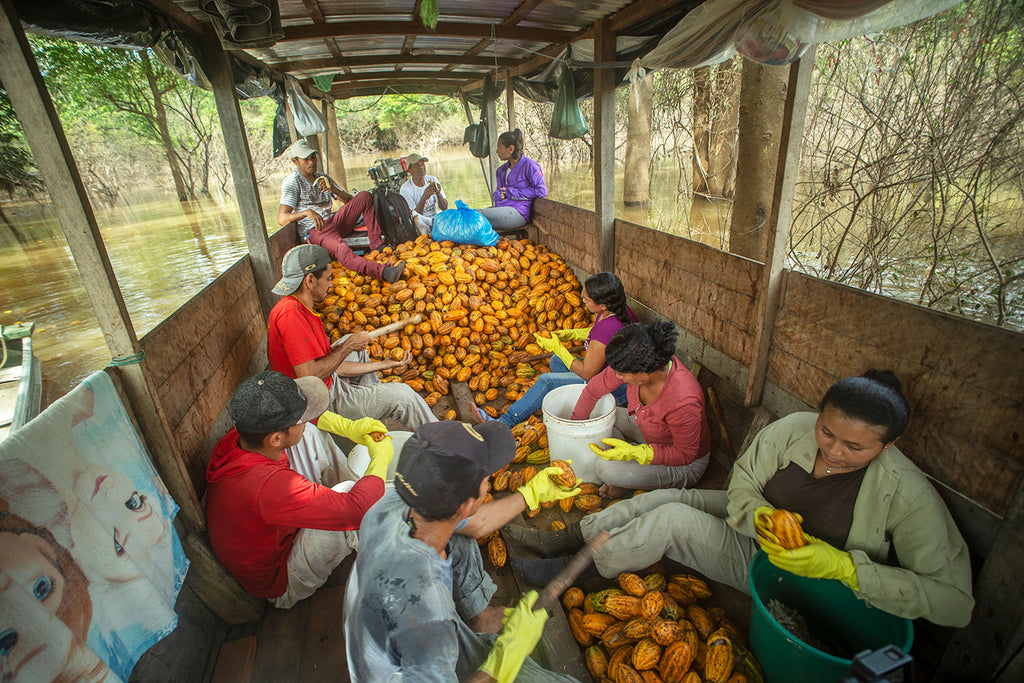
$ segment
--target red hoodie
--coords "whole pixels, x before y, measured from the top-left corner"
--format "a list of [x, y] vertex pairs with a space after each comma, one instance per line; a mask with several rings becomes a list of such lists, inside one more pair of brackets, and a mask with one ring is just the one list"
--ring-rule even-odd
[[212, 454], [207, 470], [207, 521], [211, 543], [216, 556], [247, 591], [259, 597], [274, 598], [283, 595], [288, 586], [287, 561], [296, 534], [300, 528], [335, 530], [357, 530], [364, 514], [384, 493], [383, 479], [375, 476], [362, 477], [348, 493], [338, 493], [327, 487], [312, 483], [290, 468], [285, 451], [277, 461], [239, 447], [237, 430], [232, 429], [219, 441]]

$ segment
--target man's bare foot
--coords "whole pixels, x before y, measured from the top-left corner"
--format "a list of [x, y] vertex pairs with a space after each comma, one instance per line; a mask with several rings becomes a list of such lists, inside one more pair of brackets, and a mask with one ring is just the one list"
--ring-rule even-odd
[[504, 607], [500, 606], [489, 606], [482, 612], [475, 617], [469, 620], [467, 624], [474, 632], [487, 634], [500, 632], [503, 627]]
[[630, 493], [630, 489], [615, 486], [605, 483], [600, 487], [598, 492], [601, 497], [609, 499], [617, 499], [625, 497]]

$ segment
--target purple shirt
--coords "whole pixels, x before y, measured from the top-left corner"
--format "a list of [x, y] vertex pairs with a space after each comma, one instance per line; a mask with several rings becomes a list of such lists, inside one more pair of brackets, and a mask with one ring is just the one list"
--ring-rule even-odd
[[[523, 216], [525, 220], [529, 221], [532, 207], [532, 200], [537, 197], [547, 197], [547, 189], [540, 166], [537, 162], [523, 155], [510, 170], [508, 161], [499, 166], [496, 172], [497, 182], [497, 188], [492, 196], [495, 207], [506, 206], [514, 208]], [[501, 199], [500, 188], [506, 188], [506, 199]]]
[[[624, 326], [616, 315], [613, 313], [597, 322], [593, 325], [584, 346], [589, 347], [590, 341], [597, 341], [607, 346], [612, 337]], [[637, 318], [631, 309], [627, 305], [627, 313], [631, 322], [636, 322]]]

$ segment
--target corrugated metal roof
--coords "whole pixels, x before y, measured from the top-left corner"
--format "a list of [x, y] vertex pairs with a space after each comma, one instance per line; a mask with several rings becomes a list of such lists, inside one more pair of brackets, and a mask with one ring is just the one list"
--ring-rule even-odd
[[[700, 3], [695, 0], [438, 0], [439, 21], [436, 30], [425, 29], [418, 16], [419, 0], [278, 0], [284, 38], [269, 48], [245, 50], [254, 58], [279, 71], [293, 75], [306, 86], [313, 75], [335, 73], [332, 94], [340, 98], [383, 92], [388, 87], [404, 92], [448, 92], [477, 85], [487, 74], [501, 81], [507, 72], [520, 76], [543, 68], [573, 40], [592, 37], [596, 21], [606, 18], [619, 35], [628, 35], [629, 26], [644, 24], [646, 31], [662, 17], [666, 31], [679, 16]], [[172, 0], [200, 21], [208, 21], [194, 0]]]

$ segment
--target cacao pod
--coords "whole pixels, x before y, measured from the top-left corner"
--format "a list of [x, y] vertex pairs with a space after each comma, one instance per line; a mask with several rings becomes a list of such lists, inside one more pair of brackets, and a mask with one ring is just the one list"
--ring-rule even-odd
[[493, 566], [499, 568], [505, 566], [507, 559], [507, 551], [505, 543], [499, 536], [492, 539], [488, 544], [488, 556], [490, 561]]
[[654, 669], [658, 664], [662, 654], [662, 647], [650, 638], [645, 638], [636, 644], [631, 657], [631, 661], [634, 668], [641, 670]]
[[659, 665], [659, 671], [665, 683], [681, 683], [691, 666], [694, 655], [693, 649], [686, 640], [679, 640], [666, 647]]
[[707, 638], [713, 630], [713, 624], [706, 611], [701, 607], [697, 605], [689, 605], [686, 610], [686, 614], [687, 618], [694, 626], [701, 638]]
[[776, 509], [769, 515], [760, 515], [758, 521], [768, 529], [776, 538], [780, 546], [786, 549], [794, 549], [805, 545], [804, 535], [801, 525], [803, 521], [801, 515], [782, 509]]
[[635, 574], [629, 573], [621, 573], [617, 578], [617, 582], [622, 589], [627, 593], [634, 596], [639, 597], [643, 596], [648, 590], [646, 585], [640, 577]]
[[556, 483], [566, 488], [574, 488], [576, 481], [576, 476], [571, 466], [568, 462], [559, 459], [551, 462], [551, 468], [558, 468], [560, 472], [556, 475], [552, 474], [551, 479]]
[[605, 631], [617, 621], [613, 616], [609, 614], [596, 613], [584, 615], [581, 626], [584, 631], [596, 636], [601, 637]]
[[600, 681], [605, 675], [607, 671], [608, 659], [602, 649], [597, 646], [591, 646], [584, 652], [584, 662], [592, 678], [596, 681]]
[[577, 587], [571, 587], [566, 590], [562, 597], [563, 604], [567, 610], [581, 607], [585, 598], [583, 591]]
[[590, 645], [593, 639], [592, 635], [582, 629], [582, 620], [585, 614], [579, 609], [573, 608], [569, 610], [568, 619], [573, 636], [581, 646], [586, 647]]
[[670, 619], [655, 619], [651, 629], [651, 637], [660, 645], [667, 646], [681, 639], [685, 630], [675, 621]]
[[641, 615], [648, 619], [652, 619], [658, 616], [661, 612], [664, 606], [664, 601], [660, 592], [655, 590], [651, 590], [644, 594], [641, 599]]
[[651, 620], [641, 617], [630, 620], [626, 623], [623, 629], [623, 635], [630, 640], [640, 640], [651, 635], [652, 625]]
[[704, 668], [704, 676], [708, 683], [727, 683], [734, 664], [734, 654], [731, 640], [724, 630], [719, 629], [710, 635], [707, 645]]

